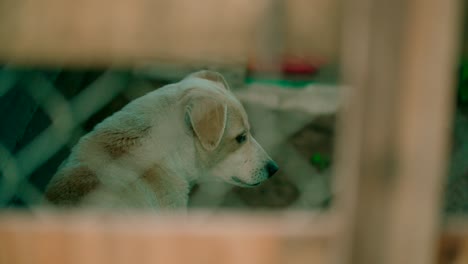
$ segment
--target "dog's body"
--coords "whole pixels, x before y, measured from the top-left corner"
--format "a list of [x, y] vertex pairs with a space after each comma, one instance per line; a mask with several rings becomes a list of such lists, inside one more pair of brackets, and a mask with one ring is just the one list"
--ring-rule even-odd
[[232, 95], [223, 77], [215, 72], [201, 71], [191, 75], [180, 82], [161, 88], [131, 102], [121, 110], [97, 125], [93, 131], [83, 137], [73, 149], [70, 156], [59, 169], [46, 190], [46, 199], [51, 203], [62, 206], [94, 206], [103, 207], [158, 208], [165, 209], [186, 207], [191, 185], [200, 179], [207, 178], [221, 179], [232, 184], [248, 187], [257, 185], [274, 174], [279, 169], [249, 133], [249, 126], [246, 114], [240, 102]]

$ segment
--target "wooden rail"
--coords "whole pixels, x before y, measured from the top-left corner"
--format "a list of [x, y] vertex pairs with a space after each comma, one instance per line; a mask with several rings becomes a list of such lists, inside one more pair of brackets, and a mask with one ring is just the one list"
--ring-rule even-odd
[[[214, 216], [206, 214], [191, 215], [187, 218], [171, 216], [158, 216], [136, 213], [132, 216], [119, 216], [115, 214], [89, 214], [76, 212], [67, 214], [52, 214], [42, 213], [36, 216], [12, 213], [4, 213], [0, 215], [0, 263], [23, 264], [35, 263], [40, 264], [78, 263], [82, 264], [115, 263], [163, 263], [167, 264], [184, 263], [226, 263], [261, 264], [330, 263], [336, 248], [335, 240], [339, 238], [337, 224], [331, 215], [318, 215], [310, 213], [298, 213], [259, 215], [231, 214]], [[440, 237], [438, 264], [465, 264], [468, 259], [468, 223], [466, 219], [446, 225]]]
[[28, 64], [77, 65], [132, 65], [155, 60], [189, 62], [239, 63], [268, 51], [272, 45], [286, 48], [285, 53], [328, 60], [332, 61], [336, 59], [338, 44], [338, 1], [316, 0], [299, 0], [285, 1], [284, 9], [278, 10], [285, 19], [277, 22], [279, 27], [284, 27], [284, 35], [272, 36], [276, 31], [270, 31], [269, 0], [204, 0], [200, 1], [182, 0], [161, 1], [147, 0], [49, 0], [43, 1], [11, 0], [0, 0], [0, 63], [9, 62]]
[[327, 263], [328, 254], [333, 231], [333, 224], [324, 217], [315, 215], [288, 215], [250, 216], [239, 214], [217, 216], [203, 215], [191, 215], [187, 218], [171, 216], [166, 217], [137, 214], [131, 216], [77, 214], [53, 215], [42, 214], [34, 217], [27, 215], [0, 215], [0, 263], [24, 264], [29, 263], [45, 264], [72, 263], [90, 264], [95, 263], [189, 263], [242, 263], [246, 264], [303, 263], [307, 260], [313, 263]]

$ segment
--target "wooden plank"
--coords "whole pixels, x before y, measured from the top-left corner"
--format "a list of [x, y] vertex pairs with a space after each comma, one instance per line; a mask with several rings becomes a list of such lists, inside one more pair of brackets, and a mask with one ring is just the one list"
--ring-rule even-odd
[[333, 236], [332, 225], [325, 218], [311, 214], [291, 215], [248, 216], [244, 214], [218, 216], [198, 215], [185, 217], [169, 216], [157, 216], [137, 213], [130, 217], [113, 214], [102, 215], [73, 213], [69, 215], [60, 214], [58, 215], [41, 213], [40, 216], [31, 217], [26, 215], [0, 215], [0, 263], [12, 263], [21, 264], [31, 263], [44, 264], [73, 263], [87, 264], [96, 263], [201, 263], [205, 264], [216, 263], [249, 264], [302, 263], [306, 260], [316, 263], [328, 263], [329, 237]]
[[397, 130], [398, 138], [397, 146], [400, 163], [399, 181], [391, 204], [393, 211], [390, 221], [394, 223], [390, 229], [389, 254], [394, 256], [393, 263], [432, 263], [435, 257], [434, 250], [441, 210], [441, 200], [447, 173], [446, 164], [449, 157], [449, 145], [451, 134], [455, 85], [454, 80], [457, 68], [456, 51], [458, 41], [457, 37], [461, 3], [459, 0], [442, 1], [433, 0], [429, 1], [418, 0], [409, 2], [407, 8], [408, 16], [404, 34], [404, 44], [400, 71], [401, 75], [401, 90], [398, 98], [399, 106]]
[[[205, 0], [201, 3], [188, 0], [164, 1], [141, 0], [127, 1], [129, 0], [103, 1], [83, 0], [75, 1], [49, 0], [40, 2], [23, 0], [1, 0], [0, 6], [0, 58], [4, 61], [13, 61], [21, 63], [37, 63], [124, 64], [135, 61], [156, 59], [187, 60], [199, 60], [205, 58], [236, 60], [239, 55], [244, 55], [248, 47], [246, 41], [251, 35], [250, 29], [266, 3], [265, 1], [225, 1]], [[243, 19], [238, 19], [238, 14], [243, 14]]]
[[439, 215], [439, 202], [444, 182], [453, 88], [452, 78], [455, 66], [455, 49], [459, 0], [439, 1], [418, 1], [355, 0], [347, 2], [344, 8], [343, 63], [343, 80], [349, 87], [345, 94], [347, 102], [343, 108], [338, 142], [336, 175], [338, 198], [336, 209], [345, 223], [340, 239], [342, 243], [335, 263], [377, 263], [420, 264], [433, 263], [435, 258], [434, 251]]
[[[80, 212], [55, 213], [36, 211], [34, 215], [19, 213], [0, 213], [0, 263], [13, 263], [18, 264], [29, 263], [48, 264], [71, 263], [89, 264], [100, 263], [204, 263], [230, 263], [234, 264], [259, 263], [273, 264], [278, 263], [309, 263], [324, 264], [331, 263], [330, 254], [333, 254], [337, 236], [338, 226], [332, 215], [319, 215], [303, 212], [280, 214], [255, 214], [251, 215], [235, 213], [216, 215], [199, 213], [186, 216], [168, 215], [154, 215], [135, 212], [131, 216], [114, 213], [100, 214]], [[468, 256], [468, 219], [461, 219], [455, 222], [451, 221], [442, 231], [437, 264], [465, 264]]]
[[[268, 16], [270, 0], [255, 1], [241, 0], [204, 0], [200, 1], [182, 0], [161, 1], [147, 0], [47, 0], [41, 1], [15, 0], [0, 0], [0, 63], [9, 62], [33, 64], [108, 65], [126, 65], [155, 60], [165, 61], [233, 63], [245, 62], [249, 56], [253, 56], [277, 44], [261, 42], [264, 36], [271, 37], [261, 22]], [[314, 56], [327, 60], [334, 60], [336, 55], [338, 30], [335, 19], [338, 13], [337, 0], [295, 0], [286, 2], [284, 27], [286, 31], [284, 42], [290, 54], [308, 57]]]

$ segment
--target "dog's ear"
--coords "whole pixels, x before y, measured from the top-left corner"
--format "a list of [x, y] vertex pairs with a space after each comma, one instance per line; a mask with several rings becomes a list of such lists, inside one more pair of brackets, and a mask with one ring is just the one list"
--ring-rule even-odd
[[227, 82], [223, 76], [219, 73], [214, 71], [206, 70], [203, 70], [196, 72], [189, 75], [188, 77], [192, 77], [204, 79], [208, 80], [221, 84], [226, 90], [230, 90], [230, 88]]
[[188, 126], [191, 127], [194, 133], [199, 140], [204, 149], [211, 151], [217, 148], [225, 131], [227, 114], [227, 105], [212, 98], [206, 97], [199, 97], [192, 99], [186, 109], [185, 119]]

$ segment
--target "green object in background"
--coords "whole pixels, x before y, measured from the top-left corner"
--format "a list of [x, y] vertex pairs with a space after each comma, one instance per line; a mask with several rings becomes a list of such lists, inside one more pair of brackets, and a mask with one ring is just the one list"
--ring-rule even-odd
[[312, 155], [310, 159], [310, 163], [314, 166], [320, 171], [322, 171], [330, 166], [331, 160], [330, 162], [330, 157], [323, 155], [319, 153], [316, 153]]
[[312, 80], [292, 80], [277, 78], [278, 79], [272, 78], [267, 78], [251, 77], [247, 77], [245, 81], [248, 84], [256, 84], [273, 85], [282, 87], [287, 88], [304, 88], [308, 85], [315, 83], [317, 83]]

